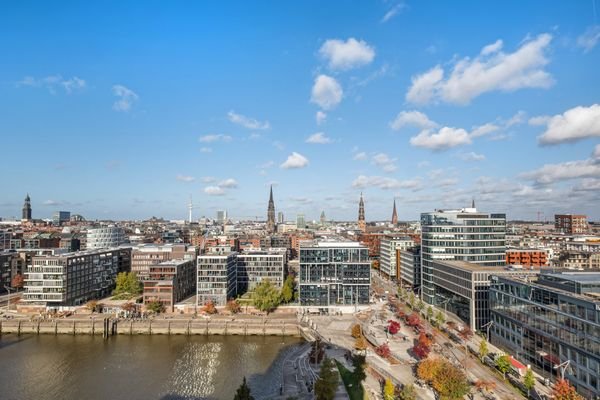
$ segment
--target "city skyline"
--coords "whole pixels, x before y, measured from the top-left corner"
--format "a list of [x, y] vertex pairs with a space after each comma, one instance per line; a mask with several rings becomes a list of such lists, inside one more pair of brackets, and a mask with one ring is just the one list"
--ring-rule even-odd
[[54, 211], [67, 210], [91, 219], [187, 218], [189, 195], [194, 197], [194, 215], [211, 217], [224, 208], [235, 219], [266, 218], [268, 189], [273, 184], [276, 209], [292, 220], [300, 213], [315, 221], [324, 209], [328, 219], [355, 221], [361, 191], [364, 195], [366, 221], [389, 220], [395, 198], [399, 220], [417, 220], [421, 212], [469, 206], [473, 197], [482, 211], [506, 213], [508, 219], [537, 220], [539, 211], [550, 221], [553, 214], [580, 213], [598, 221], [600, 196], [600, 79], [594, 66], [600, 65], [600, 31], [594, 2], [544, 2], [457, 5], [444, 3], [378, 2], [347, 5], [341, 2], [289, 4], [231, 3], [227, 8], [209, 4], [169, 5], [20, 3], [2, 7], [0, 45], [5, 55], [0, 90], [0, 122], [4, 147], [2, 166], [9, 171], [0, 200], [0, 217], [20, 217], [25, 195], [29, 192], [34, 218], [51, 218]]

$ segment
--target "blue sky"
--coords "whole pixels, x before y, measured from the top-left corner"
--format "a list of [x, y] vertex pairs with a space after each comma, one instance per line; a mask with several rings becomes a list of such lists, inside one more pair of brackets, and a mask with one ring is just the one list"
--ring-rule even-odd
[[276, 208], [292, 220], [298, 212], [316, 220], [322, 210], [334, 219], [356, 219], [359, 193], [364, 192], [367, 220], [390, 219], [393, 198], [397, 203], [400, 219], [416, 219], [420, 212], [468, 205], [473, 197], [482, 211], [507, 212], [509, 218], [536, 219], [538, 211], [550, 218], [554, 212], [586, 213], [594, 219], [600, 218], [600, 35], [599, 1], [400, 2], [389, 0], [357, 3], [308, 1], [298, 2], [15, 2], [0, 5], [0, 119], [3, 183], [0, 193], [0, 217], [18, 216], [26, 192], [31, 194], [35, 218], [49, 218], [54, 210], [69, 210], [91, 218], [185, 218], [190, 194], [198, 208], [194, 214], [214, 217], [216, 209], [226, 209], [233, 218], [266, 217], [269, 184], [274, 183]]

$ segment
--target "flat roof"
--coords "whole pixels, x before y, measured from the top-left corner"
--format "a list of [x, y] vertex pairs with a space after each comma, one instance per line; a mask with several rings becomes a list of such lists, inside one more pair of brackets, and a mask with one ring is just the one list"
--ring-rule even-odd
[[510, 266], [487, 266], [483, 265], [460, 260], [432, 260], [432, 262], [440, 264], [445, 264], [449, 266], [464, 270], [475, 272], [495, 272], [514, 271], [518, 271], [522, 270], [529, 271], [529, 270], [518, 268], [514, 268]]
[[545, 273], [541, 276], [549, 276], [563, 279], [573, 281], [579, 283], [600, 283], [600, 271], [584, 271], [578, 272], [572, 271], [574, 272], [550, 273]]

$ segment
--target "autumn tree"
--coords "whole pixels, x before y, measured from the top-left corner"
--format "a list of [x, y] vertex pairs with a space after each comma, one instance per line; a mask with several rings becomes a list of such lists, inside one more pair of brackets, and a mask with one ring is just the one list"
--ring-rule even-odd
[[97, 310], [98, 302], [97, 300], [89, 300], [85, 305], [86, 308], [93, 313], [94, 312]]
[[430, 384], [436, 391], [442, 399], [453, 400], [462, 399], [468, 392], [470, 388], [467, 378], [464, 372], [445, 360], [437, 358], [430, 358], [420, 362], [416, 372], [419, 378], [424, 380]]
[[511, 364], [510, 359], [508, 355], [502, 355], [497, 358], [495, 362], [496, 367], [503, 375], [504, 379], [506, 379], [506, 373], [510, 370], [511, 366]]
[[281, 293], [273, 283], [269, 280], [264, 280], [256, 286], [255, 290], [253, 294], [253, 298], [254, 306], [261, 311], [267, 312], [267, 313], [273, 310], [280, 304], [281, 300]]
[[383, 358], [387, 358], [391, 355], [391, 351], [388, 344], [386, 343], [384, 343], [376, 348], [375, 351], [379, 356]]
[[157, 300], [154, 300], [146, 304], [146, 308], [150, 311], [154, 312], [158, 314], [163, 312], [165, 311], [165, 307], [163, 303]]
[[247, 384], [245, 376], [244, 375], [243, 381], [239, 388], [238, 388], [234, 397], [234, 400], [254, 400], [254, 398], [251, 394], [250, 388]]
[[339, 378], [336, 367], [332, 360], [326, 357], [322, 362], [318, 378], [315, 384], [315, 395], [317, 400], [333, 400], [335, 396], [339, 382]]
[[142, 290], [143, 290], [142, 285], [139, 281], [135, 272], [121, 272], [117, 274], [116, 281], [116, 286], [113, 292], [113, 295], [127, 295], [131, 297], [141, 294]]
[[486, 340], [482, 340], [480, 341], [479, 350], [479, 355], [481, 359], [482, 361], [486, 355], [487, 355], [489, 351], [488, 349], [488, 345]]
[[18, 273], [12, 278], [11, 283], [11, 287], [18, 289], [19, 289], [23, 288], [24, 284], [24, 278], [22, 274]]
[[419, 316], [416, 312], [412, 312], [407, 318], [406, 321], [409, 326], [414, 327], [421, 325], [421, 320]]
[[400, 324], [396, 321], [392, 320], [389, 320], [388, 323], [387, 332], [393, 335], [394, 335], [399, 332], [400, 328]]
[[414, 354], [420, 359], [424, 359], [429, 355], [431, 348], [432, 342], [427, 336], [424, 332], [421, 332], [415, 345], [413, 349]]
[[384, 400], [394, 400], [395, 394], [395, 387], [390, 379], [389, 378], [385, 380], [385, 382], [383, 390], [383, 396]]
[[367, 343], [364, 337], [363, 336], [359, 336], [361, 337], [356, 338], [355, 342], [354, 347], [356, 350], [362, 351], [366, 350], [367, 346]]
[[527, 396], [529, 399], [531, 389], [533, 389], [535, 385], [536, 381], [533, 373], [531, 369], [529, 368], [528, 368], [524, 376], [523, 381], [524, 387], [526, 388], [527, 392]]
[[351, 336], [354, 338], [358, 338], [362, 336], [362, 329], [360, 325], [361, 324], [354, 324], [351, 329]]
[[439, 369], [444, 368], [445, 362], [438, 358], [429, 358], [421, 361], [418, 365], [417, 372], [417, 376], [421, 379], [429, 383], [431, 383], [435, 377], [438, 373]]
[[578, 394], [573, 386], [567, 380], [563, 379], [559, 379], [554, 385], [552, 393], [554, 400], [583, 400], [583, 397]]
[[210, 315], [217, 314], [217, 312], [218, 312], [214, 303], [211, 299], [204, 304], [204, 305], [202, 309], [203, 312]]
[[416, 390], [413, 384], [409, 384], [407, 385], [405, 384], [401, 390], [396, 393], [396, 398], [400, 400], [417, 400], [417, 395]]
[[233, 314], [236, 314], [240, 312], [241, 311], [241, 307], [239, 303], [235, 299], [231, 299], [227, 302], [226, 306], [227, 310]]

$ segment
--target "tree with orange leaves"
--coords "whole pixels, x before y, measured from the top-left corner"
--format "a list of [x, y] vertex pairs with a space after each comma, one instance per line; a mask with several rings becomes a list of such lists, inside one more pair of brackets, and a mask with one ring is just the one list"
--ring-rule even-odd
[[563, 379], [559, 379], [555, 384], [553, 388], [553, 398], [556, 400], [583, 400], [583, 397], [578, 394], [573, 386], [567, 380]]

